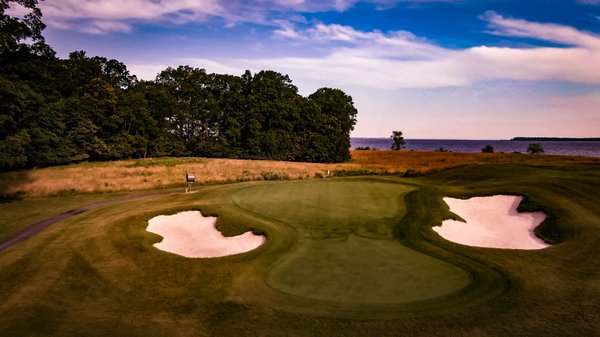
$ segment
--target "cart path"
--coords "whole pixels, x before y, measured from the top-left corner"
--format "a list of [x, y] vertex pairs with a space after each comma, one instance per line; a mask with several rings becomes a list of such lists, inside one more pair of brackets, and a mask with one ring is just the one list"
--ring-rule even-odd
[[157, 193], [138, 196], [130, 196], [122, 197], [90, 204], [77, 208], [41, 221], [29, 225], [10, 237], [0, 242], [0, 254], [12, 247], [30, 238], [43, 230], [53, 224], [63, 220], [85, 212], [91, 210], [99, 208], [103, 206], [130, 201], [134, 201], [147, 199], [169, 195], [169, 193]]

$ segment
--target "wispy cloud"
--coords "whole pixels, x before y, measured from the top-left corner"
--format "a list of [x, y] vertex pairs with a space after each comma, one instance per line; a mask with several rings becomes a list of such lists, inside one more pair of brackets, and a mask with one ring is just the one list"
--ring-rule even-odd
[[[555, 43], [557, 47], [510, 48], [483, 45], [462, 49], [448, 49], [406, 31], [362, 31], [349, 26], [308, 21], [302, 16], [293, 14], [323, 11], [343, 11], [357, 4], [358, 0], [171, 0], [130, 0], [126, 2], [118, 0], [62, 0], [41, 2], [48, 25], [60, 29], [73, 29], [94, 34], [113, 32], [129, 33], [138, 22], [160, 22], [173, 24], [205, 21], [215, 17], [223, 18], [227, 24], [252, 21], [273, 27], [273, 38], [297, 44], [305, 43], [309, 49], [318, 44], [321, 51], [318, 57], [281, 57], [277, 58], [200, 60], [213, 68], [230, 72], [246, 68], [256, 70], [271, 68], [297, 77], [341, 86], [352, 85], [391, 89], [400, 88], [430, 88], [450, 86], [463, 86], [490, 79], [541, 80], [556, 80], [589, 83], [600, 83], [600, 36], [564, 25], [533, 22], [521, 19], [505, 17], [489, 10], [480, 17], [488, 24], [487, 33], [512, 38], [526, 38]], [[454, 0], [364, 0], [377, 6], [392, 6], [399, 3], [458, 2]], [[598, 3], [598, 0], [579, 0], [588, 4]], [[273, 13], [286, 13], [278, 16]]]
[[363, 56], [378, 55], [383, 58], [399, 59], [416, 58], [428, 58], [441, 53], [445, 53], [448, 51], [430, 43], [425, 39], [417, 37], [409, 31], [395, 31], [384, 33], [378, 30], [367, 32], [357, 30], [351, 27], [337, 24], [330, 24], [316, 23], [312, 27], [302, 30], [297, 30], [292, 22], [283, 21], [280, 26], [281, 28], [274, 31], [274, 36], [298, 41], [305, 41], [312, 44], [317, 43], [321, 43], [325, 44], [334, 42], [340, 42], [346, 44], [347, 48], [340, 48], [339, 51], [356, 56]]
[[162, 23], [181, 24], [192, 22], [204, 22], [211, 18], [219, 18], [224, 19], [226, 25], [230, 26], [245, 22], [250, 22], [271, 25], [274, 20], [282, 15], [288, 16], [297, 13], [309, 13], [331, 11], [345, 11], [360, 2], [373, 4], [379, 8], [388, 8], [400, 3], [456, 2], [458, 0], [258, 0], [254, 1], [240, 0], [107, 0], [100, 1], [91, 0], [62, 0], [58, 1], [44, 1], [39, 4], [50, 27], [61, 29], [68, 29], [97, 34], [116, 32], [130, 32], [138, 23], [151, 23], [158, 24]]
[[133, 23], [142, 21], [165, 22], [184, 23], [192, 21], [202, 21], [211, 16], [224, 16], [225, 10], [217, 0], [130, 0], [126, 1], [114, 0], [95, 1], [91, 0], [62, 0], [60, 1], [46, 1], [40, 3], [44, 16], [48, 20], [49, 26], [60, 29], [72, 29], [95, 34], [114, 32], [127, 32], [132, 30]]
[[313, 44], [318, 40], [330, 49], [323, 57], [294, 57], [251, 59], [237, 59], [219, 62], [226, 66], [256, 70], [271, 68], [306, 80], [340, 86], [359, 86], [384, 89], [415, 88], [429, 88], [470, 85], [477, 82], [496, 79], [517, 80], [552, 80], [600, 84], [600, 36], [562, 25], [531, 22], [517, 19], [506, 18], [493, 12], [488, 12], [480, 18], [488, 22], [489, 32], [515, 38], [532, 38], [564, 45], [563, 47], [541, 47], [519, 48], [480, 46], [457, 50], [444, 48], [404, 31], [381, 32], [377, 31], [360, 31], [348, 26], [318, 23], [304, 29], [297, 29], [293, 23], [287, 22], [274, 32], [276, 37], [290, 39], [297, 43]]
[[492, 11], [488, 11], [481, 18], [489, 22], [490, 33], [500, 35], [518, 37], [532, 38], [550, 42], [576, 46], [596, 48], [600, 48], [600, 38], [590, 33], [582, 32], [574, 28], [562, 25], [537, 23], [518, 19], [506, 18]]
[[81, 31], [92, 34], [103, 34], [108, 31], [115, 32], [129, 33], [133, 28], [128, 24], [122, 22], [116, 21], [95, 20], [91, 20], [81, 27]]
[[312, 1], [306, 0], [260, 0], [256, 1], [234, 0], [109, 0], [100, 1], [87, 0], [41, 1], [40, 6], [50, 27], [61, 29], [71, 29], [94, 34], [131, 31], [135, 24], [146, 23], [161, 24], [165, 23], [176, 24], [185, 24], [191, 22], [204, 22], [211, 18], [223, 18], [228, 25], [245, 22], [267, 23], [269, 12], [303, 10], [301, 11], [343, 10], [353, 5], [357, 1], [347, 0]]

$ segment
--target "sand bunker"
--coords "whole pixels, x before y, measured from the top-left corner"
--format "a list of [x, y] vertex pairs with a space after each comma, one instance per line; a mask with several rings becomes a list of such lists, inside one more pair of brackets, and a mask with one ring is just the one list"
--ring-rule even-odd
[[265, 242], [265, 237], [255, 235], [251, 232], [247, 232], [241, 235], [233, 237], [223, 237], [221, 233], [215, 228], [216, 217], [203, 217], [199, 211], [187, 211], [167, 216], [163, 215], [155, 217], [149, 220], [146, 230], [159, 235], [165, 238], [161, 242], [154, 244], [156, 248], [186, 257], [193, 258], [202, 258], [219, 257], [237, 254], [247, 252], [257, 248]]
[[547, 216], [542, 212], [518, 213], [517, 208], [522, 200], [520, 196], [499, 195], [488, 197], [478, 197], [465, 200], [449, 198], [443, 198], [449, 206], [451, 211], [464, 219], [466, 223], [453, 220], [444, 220], [442, 226], [432, 228], [447, 240], [466, 245], [473, 246], [495, 248], [522, 249], [540, 249], [550, 246], [534, 234], [534, 230]]

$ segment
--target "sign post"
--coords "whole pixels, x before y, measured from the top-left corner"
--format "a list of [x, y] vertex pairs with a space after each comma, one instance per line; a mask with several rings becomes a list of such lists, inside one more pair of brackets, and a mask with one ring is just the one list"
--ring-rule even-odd
[[186, 174], [186, 185], [187, 183], [186, 189], [186, 193], [192, 191], [192, 185], [195, 181], [195, 173], [193, 172], [189, 172], [187, 173]]

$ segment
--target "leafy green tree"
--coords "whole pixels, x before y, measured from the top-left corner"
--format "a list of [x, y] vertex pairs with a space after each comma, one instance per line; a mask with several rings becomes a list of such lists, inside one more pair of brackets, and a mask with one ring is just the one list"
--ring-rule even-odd
[[40, 97], [26, 84], [19, 82], [13, 82], [0, 75], [0, 167], [9, 168], [16, 168], [25, 166], [27, 163], [27, 151], [31, 139], [29, 132], [30, 121], [34, 119], [35, 113], [39, 108], [40, 102]]
[[218, 117], [217, 104], [209, 89], [211, 85], [211, 79], [204, 69], [193, 68], [188, 66], [181, 66], [175, 69], [170, 67], [160, 73], [157, 77], [156, 82], [161, 85], [167, 88], [174, 99], [176, 104], [175, 114], [171, 116], [172, 130], [178, 137], [179, 141], [183, 144], [185, 155], [190, 155], [195, 153], [200, 142], [206, 141], [217, 131]]
[[[46, 45], [42, 33], [44, 26], [36, 0], [0, 0], [0, 169], [53, 165], [86, 160], [105, 160], [154, 156], [200, 156], [336, 162], [348, 160], [350, 143], [349, 135], [355, 124], [357, 112], [350, 97], [339, 89], [321, 88], [308, 97], [302, 97], [288, 76], [272, 71], [261, 71], [253, 75], [248, 70], [241, 76], [209, 74], [204, 70], [187, 66], [164, 69], [154, 81], [138, 81], [121, 62], [98, 56], [88, 57], [84, 51], [71, 52], [67, 59], [58, 59], [50, 47]], [[14, 18], [5, 13], [10, 4], [19, 4], [30, 10], [26, 16]]]
[[354, 128], [356, 121], [357, 111], [355, 107], [351, 96], [345, 94], [341, 89], [321, 88], [307, 98], [318, 107], [316, 118], [319, 122], [314, 131], [324, 136], [318, 144], [314, 145], [325, 149], [325, 157], [317, 161], [324, 162], [342, 162], [350, 159], [350, 133]]
[[[53, 55], [54, 53], [46, 44], [42, 32], [46, 27], [42, 20], [42, 12], [37, 6], [38, 0], [0, 0], [0, 54], [13, 53], [24, 51], [39, 55], [41, 54], [45, 55], [49, 53]], [[13, 17], [6, 14], [6, 10], [10, 8], [11, 3], [20, 5], [30, 11], [23, 18]]]
[[490, 145], [487, 145], [482, 148], [482, 153], [494, 153], [494, 147]]
[[27, 163], [27, 147], [30, 142], [30, 137], [26, 130], [22, 130], [16, 134], [7, 137], [0, 141], [0, 168], [10, 169], [24, 167]]
[[405, 145], [405, 142], [402, 131], [393, 131], [391, 136], [389, 137], [393, 140], [391, 147], [392, 150], [399, 150], [403, 149]]
[[172, 131], [176, 129], [177, 102], [171, 94], [169, 88], [153, 81], [142, 81], [137, 83], [132, 90], [142, 95], [151, 118], [155, 126], [149, 129], [150, 149], [149, 156], [181, 156], [185, 151], [184, 146], [175, 132]]
[[539, 143], [532, 143], [528, 145], [527, 152], [530, 154], [540, 154], [544, 153], [544, 150], [541, 144]]
[[210, 145], [210, 151], [204, 150], [205, 153], [209, 153], [213, 156], [217, 156], [238, 157], [243, 156], [242, 131], [243, 117], [245, 113], [242, 82], [241, 78], [237, 76], [212, 74], [213, 80], [213, 95], [218, 103], [218, 132], [215, 139]]
[[96, 56], [91, 59], [98, 64], [99, 64], [100, 68], [100, 73], [103, 79], [114, 87], [122, 89], [127, 89], [133, 86], [137, 82], [137, 78], [135, 75], [131, 75], [125, 64], [121, 62], [114, 59], [107, 59], [103, 57]]
[[137, 91], [128, 90], [120, 93], [116, 108], [116, 112], [120, 126], [120, 128], [113, 137], [113, 143], [120, 144], [122, 151], [122, 156], [128, 158], [145, 158], [149, 153], [154, 155], [154, 149], [151, 144], [159, 134], [157, 122], [153, 119], [150, 113], [147, 102], [143, 94]]
[[294, 160], [298, 156], [292, 150], [295, 140], [295, 128], [300, 118], [299, 112], [300, 108], [298, 102], [301, 98], [288, 76], [272, 71], [260, 71], [252, 76], [248, 71], [242, 76], [243, 90], [243, 96], [245, 114], [242, 126], [242, 145], [250, 158], [284, 160]]

